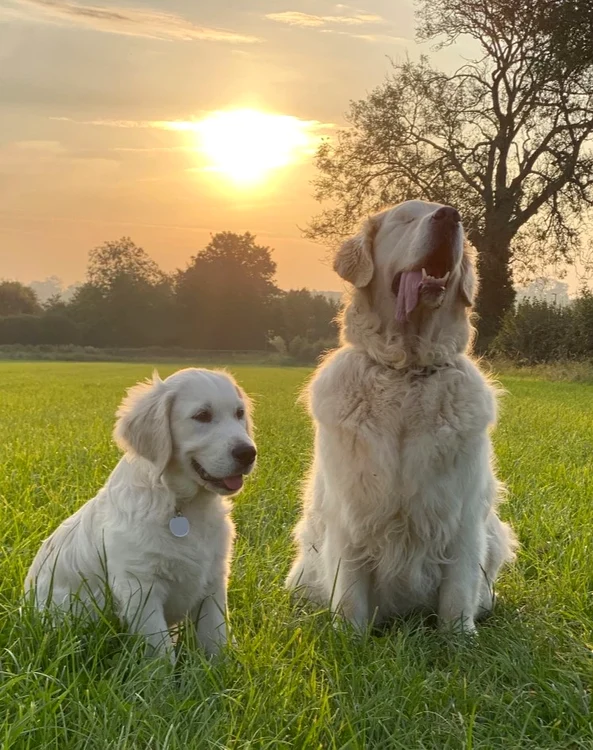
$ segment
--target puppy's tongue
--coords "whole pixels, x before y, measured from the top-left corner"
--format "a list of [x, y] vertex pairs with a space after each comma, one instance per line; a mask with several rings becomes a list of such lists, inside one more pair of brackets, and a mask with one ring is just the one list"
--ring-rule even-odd
[[417, 305], [418, 301], [420, 288], [423, 278], [422, 271], [406, 271], [402, 273], [397, 297], [396, 310], [396, 317], [398, 321], [405, 321]]
[[241, 474], [236, 476], [232, 476], [222, 479], [222, 482], [229, 490], [234, 491], [241, 489], [243, 485], [243, 478]]

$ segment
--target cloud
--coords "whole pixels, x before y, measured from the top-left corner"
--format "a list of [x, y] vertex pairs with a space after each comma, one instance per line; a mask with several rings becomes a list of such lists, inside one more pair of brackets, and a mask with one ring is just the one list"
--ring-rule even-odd
[[[67, 117], [50, 117], [52, 121], [66, 122], [81, 125], [130, 129], [153, 129], [180, 132], [196, 132], [200, 130], [202, 122], [212, 115], [218, 113], [206, 112], [202, 118], [189, 120], [114, 120], [108, 119], [86, 120], [78, 120]], [[291, 120], [298, 121], [304, 128], [315, 131], [333, 130], [336, 126], [332, 123], [325, 123], [315, 120], [304, 120], [290, 116], [283, 116]], [[277, 117], [282, 118], [279, 114]]]
[[[271, 13], [264, 16], [269, 20], [294, 26], [298, 26], [306, 28], [320, 28], [329, 25], [338, 25], [357, 26], [367, 24], [372, 24], [383, 23], [384, 19], [380, 16], [357, 11], [354, 15], [322, 16], [313, 15], [296, 11], [284, 11], [286, 12]], [[346, 8], [346, 6], [335, 6], [339, 8]]]
[[24, 140], [11, 142], [0, 146], [0, 184], [7, 176], [14, 182], [18, 180], [23, 181], [33, 175], [50, 179], [59, 179], [62, 186], [65, 180], [87, 186], [94, 180], [102, 180], [120, 168], [119, 159], [115, 156], [97, 152], [70, 150], [58, 141], [42, 140]]
[[13, 10], [6, 15], [10, 18], [80, 26], [97, 31], [162, 40], [197, 41], [221, 42], [235, 44], [246, 44], [260, 42], [259, 38], [228, 30], [196, 25], [190, 20], [176, 14], [132, 7], [117, 7], [107, 8], [95, 5], [84, 5], [64, 0], [10, 0], [13, 4]]
[[51, 117], [50, 120], [55, 121], [66, 122], [84, 125], [101, 126], [121, 128], [152, 128], [157, 127], [158, 121], [130, 120], [105, 120], [101, 119], [95, 120], [78, 120], [68, 117]]
[[294, 11], [285, 11], [287, 12], [271, 13], [266, 15], [265, 17], [270, 20], [291, 25], [305, 27], [320, 27], [326, 25], [323, 17], [308, 14]]
[[[380, 25], [388, 31], [388, 22], [381, 16], [356, 9], [344, 4], [338, 4], [334, 6], [341, 14], [323, 16], [304, 13], [297, 11], [286, 11], [268, 14], [264, 16], [269, 20], [298, 28], [314, 30], [326, 34], [342, 35], [369, 42], [380, 42], [406, 44], [412, 40], [387, 33], [374, 33], [370, 31], [366, 31], [364, 27]], [[343, 29], [348, 26], [348, 30]]]
[[146, 153], [163, 152], [167, 153], [186, 152], [190, 152], [195, 151], [195, 148], [190, 146], [153, 146], [151, 147], [114, 147], [109, 149], [109, 151], [125, 153]]
[[357, 34], [345, 31], [330, 29], [320, 29], [320, 32], [323, 33], [347, 36], [351, 38], [358, 39], [369, 42], [378, 42], [402, 44], [409, 44], [413, 41], [407, 38], [386, 34]]
[[50, 154], [59, 154], [64, 152], [64, 148], [58, 141], [42, 140], [25, 140], [13, 142], [12, 147], [16, 151], [41, 153]]

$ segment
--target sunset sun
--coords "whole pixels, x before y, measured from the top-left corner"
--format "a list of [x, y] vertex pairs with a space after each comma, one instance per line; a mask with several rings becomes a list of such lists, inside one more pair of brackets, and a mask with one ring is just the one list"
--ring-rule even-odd
[[197, 148], [206, 160], [205, 170], [217, 173], [239, 185], [252, 185], [263, 181], [274, 171], [288, 166], [314, 150], [317, 140], [311, 131], [315, 123], [304, 121], [292, 116], [272, 114], [250, 109], [239, 109], [214, 112], [194, 125], [197, 138]]

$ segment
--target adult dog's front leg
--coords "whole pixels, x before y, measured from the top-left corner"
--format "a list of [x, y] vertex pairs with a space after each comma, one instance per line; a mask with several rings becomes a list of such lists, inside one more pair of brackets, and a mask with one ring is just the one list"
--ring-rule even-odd
[[357, 560], [353, 550], [341, 529], [332, 525], [327, 527], [323, 554], [326, 579], [330, 587], [330, 607], [332, 611], [341, 613], [357, 630], [362, 631], [368, 626], [370, 618], [370, 577], [362, 562]]
[[452, 561], [442, 566], [442, 578], [439, 594], [439, 623], [443, 629], [459, 632], [471, 633], [475, 631], [475, 618], [479, 595], [485, 549], [485, 535], [481, 523], [465, 523], [462, 526], [451, 553]]

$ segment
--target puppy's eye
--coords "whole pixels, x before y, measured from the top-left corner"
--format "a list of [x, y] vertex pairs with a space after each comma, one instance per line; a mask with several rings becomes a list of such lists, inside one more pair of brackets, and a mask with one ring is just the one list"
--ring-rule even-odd
[[212, 412], [207, 409], [203, 409], [193, 415], [192, 419], [201, 423], [210, 423], [212, 420]]
[[239, 407], [236, 412], [236, 418], [240, 420], [244, 419], [245, 415], [245, 411], [244, 408], [240, 407]]

